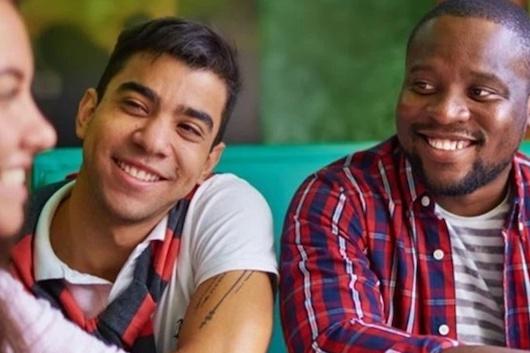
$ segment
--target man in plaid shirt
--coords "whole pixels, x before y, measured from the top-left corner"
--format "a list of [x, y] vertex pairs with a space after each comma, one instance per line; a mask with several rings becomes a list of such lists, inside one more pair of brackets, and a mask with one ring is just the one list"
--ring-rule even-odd
[[530, 161], [517, 151], [530, 118], [530, 20], [524, 10], [504, 0], [449, 0], [437, 6], [420, 21], [409, 38], [404, 81], [396, 110], [397, 135], [369, 150], [350, 155], [324, 168], [307, 179], [295, 195], [286, 219], [282, 241], [280, 301], [285, 338], [290, 352], [510, 352], [530, 348], [530, 250], [528, 227], [530, 212]]

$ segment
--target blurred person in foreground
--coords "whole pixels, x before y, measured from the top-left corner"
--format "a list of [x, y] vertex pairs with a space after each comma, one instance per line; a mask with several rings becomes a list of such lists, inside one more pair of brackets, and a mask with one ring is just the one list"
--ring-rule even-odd
[[0, 318], [0, 352], [5, 353], [49, 353], [75, 351], [82, 352], [119, 353], [118, 349], [108, 347], [94, 337], [89, 335], [63, 318], [59, 311], [51, 308], [47, 301], [37, 300], [24, 290], [22, 286], [8, 272], [6, 266], [13, 237], [17, 234], [24, 218], [24, 204], [27, 197], [25, 178], [36, 153], [54, 145], [56, 137], [54, 130], [37, 109], [30, 90], [33, 74], [33, 62], [27, 34], [20, 17], [12, 2], [7, 0], [0, 0]]
[[78, 344], [74, 352], [121, 352], [115, 348], [110, 348], [63, 318], [59, 311], [51, 308], [48, 302], [36, 299], [25, 291], [21, 285], [9, 273], [6, 266], [9, 260], [9, 254], [14, 238], [22, 225], [24, 217], [24, 205], [28, 195], [25, 179], [35, 154], [54, 145], [56, 138], [55, 132], [50, 124], [42, 116], [33, 99], [30, 88], [33, 77], [33, 62], [28, 37], [21, 19], [12, 1], [0, 0], [0, 318], [0, 353], [44, 352], [48, 353], [72, 351], [73, 345]]
[[448, 0], [437, 6], [422, 19], [409, 36], [404, 80], [396, 110], [397, 135], [368, 150], [352, 154], [320, 170], [305, 181], [293, 199], [284, 228], [281, 259], [281, 309], [284, 332], [290, 352], [486, 352], [510, 352], [530, 348], [530, 243], [529, 239], [530, 195], [530, 159], [517, 151], [528, 125], [530, 113], [530, 21], [526, 12], [507, 0]]
[[[34, 300], [3, 270], [0, 274], [0, 309], [3, 315], [2, 334], [5, 351], [28, 352], [116, 352], [122, 349], [135, 352], [203, 352], [266, 351], [272, 327], [272, 278], [276, 274], [270, 210], [256, 190], [234, 175], [211, 175], [223, 151], [222, 135], [239, 89], [238, 69], [232, 50], [219, 36], [205, 26], [182, 20], [169, 18], [151, 21], [123, 32], [97, 89], [89, 89], [81, 101], [77, 118], [77, 133], [84, 141], [84, 161], [76, 180], [51, 186], [35, 193], [23, 236], [12, 249], [11, 271], [31, 293], [46, 300]], [[18, 64], [25, 57], [27, 74], [23, 92], [29, 106], [34, 107], [28, 91], [32, 65], [26, 35], [16, 12], [6, 1], [0, 0], [1, 18], [9, 18], [18, 27], [1, 28], [1, 37], [12, 37], [15, 30], [25, 48], [11, 64]], [[53, 144], [44, 138], [28, 154], [27, 168], [34, 153]], [[35, 133], [46, 135], [46, 130], [33, 122]], [[11, 226], [9, 233], [15, 232], [22, 219], [21, 206], [18, 223]], [[65, 320], [58, 311], [51, 309], [49, 302], [75, 324]], [[13, 50], [6, 46], [0, 55]]]

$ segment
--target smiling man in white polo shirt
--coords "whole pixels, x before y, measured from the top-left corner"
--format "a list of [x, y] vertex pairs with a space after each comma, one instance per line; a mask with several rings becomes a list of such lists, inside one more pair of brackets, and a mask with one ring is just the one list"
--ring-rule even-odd
[[211, 175], [224, 149], [222, 137], [240, 86], [238, 69], [233, 50], [220, 36], [204, 25], [175, 18], [164, 18], [150, 21], [123, 31], [96, 89], [89, 89], [81, 100], [76, 121], [76, 133], [83, 141], [83, 165], [74, 181], [52, 185], [37, 192], [32, 203], [25, 234], [13, 250], [14, 271], [33, 294], [47, 299], [68, 318], [103, 341], [133, 352], [202, 352], [265, 351], [270, 337], [272, 324], [273, 291], [271, 279], [276, 273], [270, 210], [261, 195], [246, 182], [230, 174]]

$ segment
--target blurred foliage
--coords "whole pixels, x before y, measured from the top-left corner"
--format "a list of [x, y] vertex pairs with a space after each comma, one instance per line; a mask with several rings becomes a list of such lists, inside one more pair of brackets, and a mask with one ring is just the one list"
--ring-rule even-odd
[[260, 14], [256, 14], [256, 0], [178, 0], [179, 14], [184, 17], [198, 20], [211, 26], [225, 36], [226, 39], [230, 41], [236, 40], [236, 47], [245, 50], [257, 48], [259, 39], [256, 35], [257, 19]]
[[347, 141], [352, 140], [381, 140], [394, 132], [394, 107], [400, 87], [403, 71], [406, 39], [413, 26], [432, 4], [430, 1], [403, 0], [399, 1], [389, 0], [370, 1], [352, 0], [325, 0], [303, 1], [259, 0], [259, 10], [261, 25], [262, 54], [261, 77], [261, 110], [265, 141], [274, 143]]
[[95, 45], [110, 51], [119, 33], [125, 24], [131, 23], [131, 19], [175, 15], [177, 11], [177, 0], [158, 0], [154, 1], [142, 0], [64, 0], [49, 0], [44, 3], [40, 0], [24, 0], [22, 4], [22, 11], [26, 18], [30, 19], [27, 23], [31, 36], [36, 36], [50, 26], [59, 23], [63, 25], [74, 25], [89, 36]]
[[191, 15], [195, 18], [209, 18], [218, 13], [226, 11], [226, 9], [230, 9], [236, 0], [203, 0], [199, 1], [195, 0], [178, 0], [179, 4], [179, 13], [186, 17]]
[[[233, 123], [240, 129], [248, 129], [244, 122], [251, 121], [256, 128], [257, 115], [261, 119], [263, 141], [276, 143], [309, 142], [335, 142], [357, 140], [381, 140], [394, 132], [393, 113], [402, 78], [406, 38], [413, 25], [431, 5], [431, 1], [404, 0], [400, 1], [384, 0], [369, 2], [358, 0], [289, 0], [199, 0], [51, 0], [44, 2], [37, 0], [25, 0], [21, 6], [33, 39], [42, 90], [40, 98], [43, 108], [59, 125], [74, 114], [75, 104], [84, 88], [94, 84], [104, 65], [107, 56], [123, 26], [144, 18], [177, 14], [185, 17], [197, 19], [221, 28], [241, 47], [246, 48], [242, 56], [247, 63], [244, 70], [245, 92], [251, 92], [251, 99], [242, 95], [241, 102], [259, 99], [259, 109], [252, 103], [238, 115], [246, 119]], [[258, 38], [255, 31], [257, 2]], [[67, 102], [63, 99], [65, 95], [72, 95]], [[73, 111], [63, 111], [70, 105]]]

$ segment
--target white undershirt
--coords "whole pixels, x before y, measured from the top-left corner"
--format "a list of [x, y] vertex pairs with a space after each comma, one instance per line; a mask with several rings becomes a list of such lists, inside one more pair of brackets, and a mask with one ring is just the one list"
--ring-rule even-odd
[[503, 277], [504, 255], [504, 240], [502, 234], [502, 229], [510, 206], [507, 197], [499, 205], [492, 210], [482, 215], [471, 217], [464, 217], [453, 214], [436, 205], [435, 213], [446, 222], [451, 239], [452, 257], [454, 268], [457, 326], [457, 334], [460, 341], [470, 344], [505, 345], [504, 317]]

